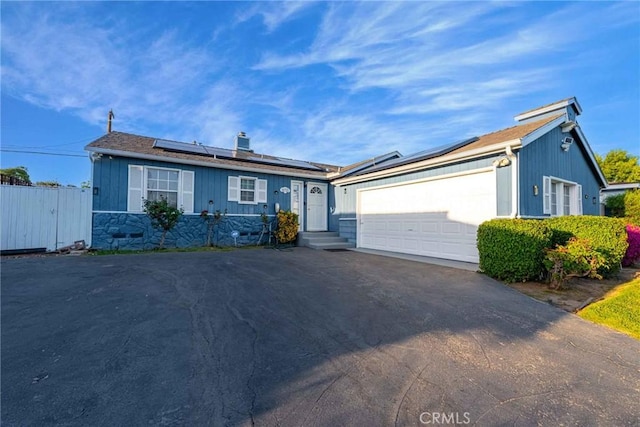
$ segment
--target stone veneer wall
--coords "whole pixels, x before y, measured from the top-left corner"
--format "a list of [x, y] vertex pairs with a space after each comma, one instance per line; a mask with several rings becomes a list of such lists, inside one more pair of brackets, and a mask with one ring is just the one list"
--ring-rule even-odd
[[[143, 214], [117, 213], [93, 213], [92, 248], [110, 250], [108, 249], [129, 250], [152, 249], [158, 246], [162, 233], [151, 226], [150, 218]], [[232, 230], [237, 230], [240, 234], [237, 240], [237, 246], [257, 244], [263, 227], [261, 216], [226, 216], [214, 229], [212, 236], [211, 243], [216, 245], [216, 234], [218, 246], [232, 246], [236, 244], [231, 236]], [[183, 215], [174, 229], [168, 232], [165, 240], [164, 247], [192, 247], [205, 246], [207, 238], [207, 224], [199, 215]], [[269, 216], [271, 228], [275, 230], [275, 217]], [[259, 243], [267, 243], [269, 238], [266, 232]]]

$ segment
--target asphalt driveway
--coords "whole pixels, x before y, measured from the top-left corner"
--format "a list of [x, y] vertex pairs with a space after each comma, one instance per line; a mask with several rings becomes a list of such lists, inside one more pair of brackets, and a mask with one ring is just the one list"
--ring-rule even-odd
[[640, 342], [528, 298], [480, 274], [356, 252], [328, 252], [297, 248], [290, 251], [257, 249], [218, 253], [169, 253], [132, 255], [3, 259], [1, 272], [2, 370], [2, 424], [7, 425], [311, 425], [330, 426], [423, 425], [455, 421], [471, 425], [640, 425]]

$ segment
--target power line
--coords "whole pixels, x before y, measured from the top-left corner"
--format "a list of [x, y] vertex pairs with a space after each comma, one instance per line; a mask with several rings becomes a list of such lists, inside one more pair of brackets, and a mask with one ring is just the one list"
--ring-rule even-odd
[[76, 144], [85, 142], [97, 139], [100, 136], [95, 136], [97, 137], [86, 137], [82, 139], [71, 142], [59, 144], [44, 145], [34, 146], [22, 146], [8, 145], [8, 147], [17, 147], [35, 149], [42, 148], [46, 149], [50, 147], [58, 147]]
[[2, 148], [0, 151], [5, 152], [23, 153], [30, 154], [51, 155], [59, 156], [76, 157], [81, 157], [85, 158], [89, 156], [87, 155], [72, 154], [52, 153], [36, 151], [20, 150], [15, 150]]

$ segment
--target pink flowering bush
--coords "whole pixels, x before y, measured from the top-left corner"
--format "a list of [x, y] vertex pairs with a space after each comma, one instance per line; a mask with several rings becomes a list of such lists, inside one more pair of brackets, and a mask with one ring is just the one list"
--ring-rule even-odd
[[640, 226], [636, 226], [631, 224], [626, 225], [628, 247], [624, 256], [622, 260], [622, 265], [626, 267], [630, 266], [640, 259]]

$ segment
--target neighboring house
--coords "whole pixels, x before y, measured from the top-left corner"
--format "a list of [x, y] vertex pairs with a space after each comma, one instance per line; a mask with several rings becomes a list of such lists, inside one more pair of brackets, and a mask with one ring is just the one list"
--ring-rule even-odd
[[616, 195], [623, 194], [627, 191], [634, 190], [640, 190], [640, 182], [633, 182], [631, 183], [609, 183], [606, 187], [601, 189], [600, 194], [601, 211], [601, 215], [609, 214], [606, 207], [606, 201], [608, 197]]
[[222, 238], [228, 245], [230, 229], [237, 230], [247, 242], [261, 229], [260, 214], [274, 215], [276, 206], [300, 214], [300, 231], [335, 231], [359, 247], [466, 261], [477, 262], [476, 231], [480, 222], [497, 217], [540, 218], [559, 215], [599, 214], [599, 193], [606, 181], [576, 120], [582, 110], [574, 97], [517, 115], [517, 126], [408, 156], [394, 152], [345, 167], [290, 160], [253, 153], [244, 134], [239, 135], [233, 150], [161, 140], [117, 132], [109, 133], [86, 147], [92, 152], [94, 193], [94, 247], [150, 247], [152, 234], [142, 216], [142, 199], [164, 196], [185, 211], [185, 218], [174, 233], [176, 244], [183, 246], [203, 244], [201, 210], [227, 210]]

